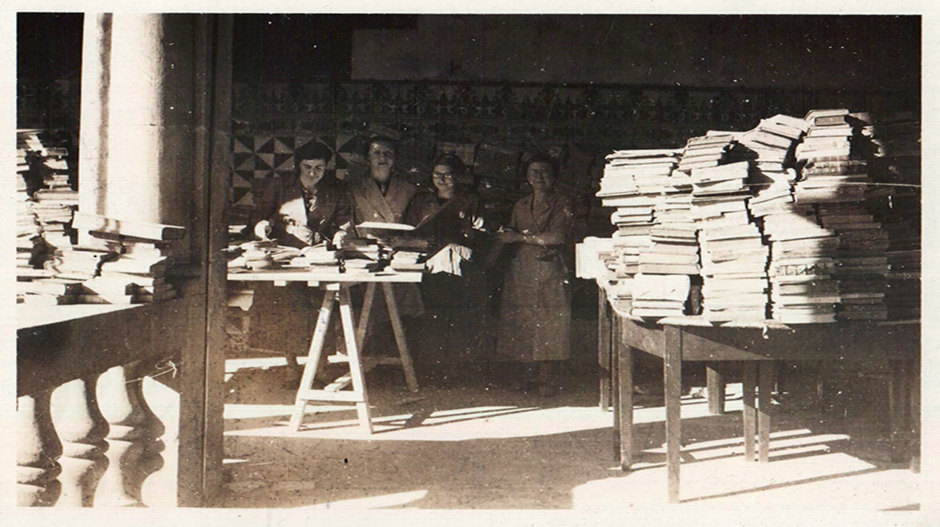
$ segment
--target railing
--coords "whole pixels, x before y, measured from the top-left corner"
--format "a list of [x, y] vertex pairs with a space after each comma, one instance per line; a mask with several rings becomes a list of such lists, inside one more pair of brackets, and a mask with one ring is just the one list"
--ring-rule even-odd
[[134, 306], [58, 306], [39, 313], [27, 308], [18, 310], [18, 408], [17, 497], [19, 506], [127, 507], [144, 506], [140, 491], [146, 479], [164, 467], [162, 438], [165, 428], [148, 405], [142, 390], [143, 378], [155, 371], [159, 362], [178, 361], [183, 347], [201, 328], [192, 328], [189, 322], [197, 307], [182, 299], [167, 302]]

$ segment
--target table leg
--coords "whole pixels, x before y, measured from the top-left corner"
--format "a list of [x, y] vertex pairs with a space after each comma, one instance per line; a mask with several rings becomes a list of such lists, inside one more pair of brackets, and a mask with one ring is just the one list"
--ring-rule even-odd
[[367, 334], [367, 329], [371, 312], [375, 294], [375, 282], [370, 282], [366, 284], [366, 289], [364, 295], [363, 304], [359, 319], [358, 325], [356, 331], [356, 341], [359, 351], [362, 352]]
[[303, 396], [304, 392], [312, 388], [317, 368], [330, 321], [333, 306], [336, 294], [336, 290], [327, 289], [324, 293], [323, 299], [308, 353], [308, 359], [303, 372], [289, 426], [291, 430], [298, 431], [303, 419], [307, 404]]
[[410, 391], [414, 392], [418, 391], [418, 385], [411, 356], [407, 346], [404, 328], [399, 313], [397, 305], [392, 288], [392, 284], [386, 282], [382, 284], [384, 291], [395, 338], [397, 343], [402, 366], [405, 376], [406, 383]]
[[[624, 460], [622, 456], [620, 447], [622, 438], [621, 417], [621, 402], [619, 389], [613, 389], [610, 394], [613, 411], [613, 441], [614, 457], [623, 469]], [[614, 336], [610, 342], [611, 348], [610, 376], [613, 387], [619, 387], [622, 383], [618, 362], [619, 350], [623, 345], [620, 339], [620, 322], [617, 317], [612, 317], [611, 322], [611, 331]]]
[[711, 414], [718, 415], [724, 414], [725, 408], [725, 381], [723, 372], [718, 369], [718, 363], [706, 363], [708, 412]]
[[770, 433], [772, 420], [773, 406], [771, 401], [771, 397], [773, 390], [773, 370], [774, 362], [769, 360], [759, 362], [759, 377], [758, 396], [759, 418], [758, 432], [759, 434], [759, 462], [764, 463], [769, 462], [770, 440]]
[[353, 319], [349, 290], [348, 286], [342, 285], [339, 291], [340, 313], [349, 361], [351, 379], [354, 391], [361, 392], [361, 401], [356, 401], [357, 413], [361, 424], [370, 435], [373, 431], [366, 386], [361, 364], [361, 359], [358, 347]]
[[920, 459], [921, 455], [920, 450], [920, 435], [921, 431], [920, 422], [921, 418], [920, 401], [920, 362], [919, 357], [909, 364], [910, 370], [909, 394], [910, 398], [910, 416], [912, 437], [911, 446], [910, 470], [916, 473], [920, 473]]
[[670, 503], [678, 503], [680, 495], [681, 427], [681, 402], [682, 386], [681, 381], [682, 337], [681, 328], [666, 325], [664, 329], [664, 371], [666, 418], [666, 439], [668, 482], [668, 498]]
[[611, 324], [609, 319], [607, 295], [603, 287], [598, 286], [598, 353], [599, 375], [599, 405], [602, 410], [607, 411], [611, 404], [611, 367], [612, 356], [611, 335], [610, 328]]
[[620, 344], [617, 348], [617, 365], [619, 380], [616, 386], [619, 400], [619, 409], [618, 407], [620, 433], [619, 450], [621, 466], [622, 470], [629, 470], [632, 464], [633, 426], [633, 396], [634, 392], [633, 369], [633, 348], [629, 346]]
[[755, 447], [755, 437], [757, 430], [755, 399], [755, 390], [757, 383], [757, 366], [756, 362], [746, 360], [743, 364], [743, 392], [742, 396], [744, 408], [743, 414], [745, 461], [750, 462], [754, 461]]

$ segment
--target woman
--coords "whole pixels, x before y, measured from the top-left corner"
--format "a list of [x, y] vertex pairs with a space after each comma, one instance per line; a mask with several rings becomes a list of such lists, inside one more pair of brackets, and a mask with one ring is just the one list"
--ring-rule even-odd
[[398, 149], [393, 141], [378, 136], [370, 140], [367, 153], [369, 164], [369, 172], [350, 181], [348, 187], [354, 223], [373, 222], [403, 223], [408, 206], [417, 192], [417, 188], [392, 171]]
[[568, 273], [564, 251], [570, 250], [570, 240], [574, 219], [571, 201], [555, 189], [557, 169], [553, 159], [538, 154], [526, 163], [526, 179], [533, 192], [515, 204], [509, 225], [497, 234], [498, 242], [512, 245], [512, 252], [504, 279], [497, 339], [497, 351], [503, 358], [527, 363], [530, 377], [534, 372], [534, 365], [538, 364], [539, 377], [537, 382], [540, 394], [549, 396], [555, 391], [551, 382], [552, 364], [570, 358], [571, 315]]
[[326, 176], [326, 168], [332, 156], [330, 149], [318, 142], [311, 142], [295, 151], [296, 168], [294, 177], [274, 180], [270, 188], [258, 197], [258, 204], [253, 232], [260, 239], [274, 239], [283, 245], [302, 247], [333, 239], [340, 232], [348, 228], [351, 220], [351, 210], [345, 190], [340, 182], [331, 176]]
[[474, 262], [475, 253], [480, 241], [482, 223], [479, 198], [469, 190], [458, 185], [456, 181], [463, 174], [465, 167], [459, 158], [452, 154], [442, 154], [434, 161], [431, 178], [431, 190], [415, 195], [407, 212], [407, 222], [416, 226], [416, 234], [429, 241], [429, 253], [447, 246], [456, 246], [455, 251], [468, 255], [469, 259], [461, 262], [459, 275], [444, 273], [432, 273], [425, 276], [420, 287], [427, 313], [424, 319], [424, 334], [427, 338], [427, 346], [435, 350], [433, 363], [451, 363], [479, 358], [483, 349], [483, 337], [486, 326], [484, 287], [480, 268]]
[[[311, 142], [295, 151], [295, 174], [285, 179], [275, 179], [267, 190], [259, 196], [253, 231], [260, 240], [273, 239], [282, 245], [302, 247], [341, 238], [351, 222], [351, 213], [347, 195], [342, 183], [324, 172], [333, 154], [320, 142]], [[295, 356], [307, 354], [315, 322], [315, 315], [322, 297], [314, 294], [305, 284], [293, 283], [283, 287], [275, 287], [269, 283], [260, 283], [255, 288], [254, 301], [249, 314], [248, 347], [286, 353], [289, 364], [296, 367]]]

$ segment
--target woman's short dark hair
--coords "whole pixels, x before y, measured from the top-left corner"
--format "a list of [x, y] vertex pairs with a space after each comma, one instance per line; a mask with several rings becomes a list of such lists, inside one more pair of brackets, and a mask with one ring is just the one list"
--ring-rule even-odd
[[321, 159], [328, 163], [332, 157], [332, 151], [322, 143], [318, 141], [311, 141], [295, 150], [294, 155], [297, 167], [302, 160], [317, 160]]
[[449, 167], [453, 170], [455, 175], [461, 175], [465, 172], [466, 167], [462, 160], [456, 155], [452, 153], [445, 153], [438, 154], [433, 163], [432, 168], [441, 165]]
[[393, 150], [396, 156], [398, 155], [398, 146], [397, 141], [389, 137], [385, 136], [378, 135], [374, 135], [369, 138], [365, 146], [366, 148], [365, 154], [367, 157], [370, 151], [373, 144], [379, 143], [384, 144]]
[[536, 153], [525, 162], [524, 167], [526, 174], [533, 163], [543, 163], [549, 165], [552, 171], [553, 177], [557, 177], [559, 172], [558, 162], [555, 158], [544, 153]]

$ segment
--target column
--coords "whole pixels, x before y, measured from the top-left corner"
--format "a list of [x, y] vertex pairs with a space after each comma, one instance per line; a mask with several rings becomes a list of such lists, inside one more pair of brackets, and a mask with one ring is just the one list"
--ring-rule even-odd
[[97, 376], [67, 382], [54, 391], [52, 397], [52, 417], [58, 434], [62, 442], [61, 473], [62, 492], [57, 506], [88, 507], [93, 506], [95, 492], [99, 481], [108, 466], [108, 460], [104, 453], [108, 448], [105, 438], [110, 428], [99, 410], [96, 394]]
[[32, 395], [19, 397], [17, 404], [18, 431], [17, 466], [17, 505], [22, 506], [53, 506], [60, 496], [61, 485], [57, 478], [62, 471], [57, 459], [62, 454], [62, 447], [52, 422], [50, 411], [51, 391]]

